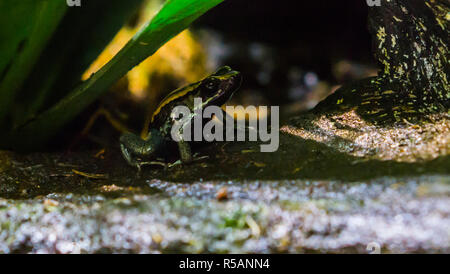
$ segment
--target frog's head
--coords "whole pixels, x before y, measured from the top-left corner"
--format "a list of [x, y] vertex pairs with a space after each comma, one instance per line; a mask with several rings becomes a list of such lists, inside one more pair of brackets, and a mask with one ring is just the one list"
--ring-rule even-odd
[[226, 103], [239, 88], [242, 81], [242, 77], [240, 72], [232, 70], [229, 66], [224, 66], [217, 71], [213, 74], [202, 80], [199, 86], [200, 95], [205, 105], [205, 106], [212, 105], [221, 106]]

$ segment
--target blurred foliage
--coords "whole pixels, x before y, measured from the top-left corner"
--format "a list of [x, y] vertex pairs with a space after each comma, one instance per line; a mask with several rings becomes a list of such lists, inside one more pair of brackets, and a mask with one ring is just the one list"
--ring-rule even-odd
[[[146, 136], [148, 130], [149, 120], [159, 101], [164, 97], [165, 93], [181, 85], [194, 82], [203, 77], [208, 73], [206, 61], [206, 52], [199, 40], [190, 30], [186, 29], [163, 46], [150, 58], [145, 60], [127, 73], [123, 78], [112, 86], [111, 91], [116, 92], [117, 101], [125, 101], [131, 98], [134, 105], [149, 115], [138, 130], [142, 130], [142, 136]], [[90, 76], [98, 71], [114, 57], [139, 30], [146, 23], [157, 13], [160, 8], [161, 0], [147, 0], [144, 7], [140, 12], [134, 24], [128, 24], [123, 27], [105, 49], [82, 75], [82, 80], [88, 80]], [[139, 113], [140, 116], [145, 116], [144, 113]], [[122, 114], [119, 110], [117, 114]], [[130, 115], [126, 115], [128, 119]], [[135, 117], [133, 119], [140, 120]]]
[[[168, 0], [155, 16], [147, 16], [146, 22], [140, 22], [142, 26], [133, 37], [121, 28], [135, 13], [142, 4], [143, 0], [131, 0], [127, 1], [115, 0], [82, 1], [82, 7], [67, 8], [65, 0], [26, 0], [18, 2], [13, 0], [0, 1], [0, 22], [2, 26], [0, 33], [0, 127], [2, 131], [0, 138], [0, 147], [25, 150], [39, 148], [73, 119], [134, 67], [153, 54], [163, 45], [185, 29], [196, 19], [224, 0]], [[102, 60], [98, 56], [112, 39], [121, 35], [130, 41], [107, 62], [94, 63], [90, 71], [95, 73], [81, 81], [83, 73], [88, 69], [94, 60]], [[148, 88], [148, 82], [130, 81], [130, 87], [135, 90]], [[152, 71], [150, 63], [128, 75], [139, 79], [140, 70]], [[180, 49], [171, 51], [173, 55], [182, 54], [187, 58], [192, 58], [191, 54]], [[160, 0], [149, 0], [153, 4], [161, 4]], [[185, 75], [186, 70], [178, 70], [179, 75]], [[187, 32], [182, 34], [188, 38], [191, 34]], [[194, 72], [186, 75], [198, 75]], [[193, 40], [183, 39], [188, 42]]]

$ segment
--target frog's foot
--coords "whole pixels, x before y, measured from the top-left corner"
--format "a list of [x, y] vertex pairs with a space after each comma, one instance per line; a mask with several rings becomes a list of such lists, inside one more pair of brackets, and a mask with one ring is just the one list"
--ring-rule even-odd
[[158, 165], [158, 166], [167, 167], [168, 164], [162, 161], [148, 161], [146, 162], [141, 162], [137, 165], [139, 165], [139, 169], [143, 166]]
[[129, 164], [137, 168], [137, 175], [139, 178], [142, 170], [143, 165], [144, 166], [148, 166], [153, 165], [163, 166], [161, 167], [167, 168], [168, 165], [165, 162], [161, 161], [147, 161], [143, 162], [134, 162]]
[[141, 173], [143, 165], [144, 166], [156, 165], [163, 166], [165, 168], [167, 168], [167, 164], [165, 162], [153, 161], [149, 161], [145, 162], [140, 162], [133, 165], [137, 168], [137, 171], [138, 177]]

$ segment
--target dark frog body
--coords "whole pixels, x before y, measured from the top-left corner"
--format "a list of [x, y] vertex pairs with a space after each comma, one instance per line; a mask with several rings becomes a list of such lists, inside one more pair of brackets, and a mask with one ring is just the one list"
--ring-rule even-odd
[[[230, 99], [235, 91], [239, 88], [242, 80], [240, 73], [226, 66], [221, 68], [215, 73], [198, 82], [189, 85], [176, 90], [172, 92], [163, 99], [153, 114], [151, 119], [150, 130], [146, 139], [142, 139], [136, 135], [131, 133], [127, 133], [121, 136], [120, 141], [121, 149], [125, 158], [130, 165], [140, 168], [142, 165], [160, 163], [151, 161], [165, 148], [168, 143], [173, 142], [171, 134], [171, 131], [175, 121], [171, 115], [174, 108], [178, 106], [185, 106], [191, 111], [192, 115], [187, 123], [191, 122], [195, 117], [194, 106], [194, 98], [202, 98], [202, 103], [201, 107], [205, 108], [212, 105], [220, 107]], [[189, 142], [181, 141], [177, 143], [182, 163], [190, 163], [193, 159]]]

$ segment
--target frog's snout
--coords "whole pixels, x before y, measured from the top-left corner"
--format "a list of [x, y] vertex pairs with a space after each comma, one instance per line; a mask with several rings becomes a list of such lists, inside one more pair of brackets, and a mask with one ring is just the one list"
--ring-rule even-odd
[[227, 91], [226, 93], [230, 94], [228, 95], [230, 96], [226, 99], [229, 100], [234, 93], [235, 92], [239, 89], [242, 83], [243, 79], [243, 78], [240, 72], [236, 71], [231, 71], [228, 75], [228, 80], [223, 82], [224, 85], [223, 90]]
[[233, 81], [231, 89], [235, 91], [240, 88], [241, 84], [242, 84], [243, 78], [241, 73], [237, 71], [232, 71], [236, 73], [233, 77], [234, 77], [234, 81]]

